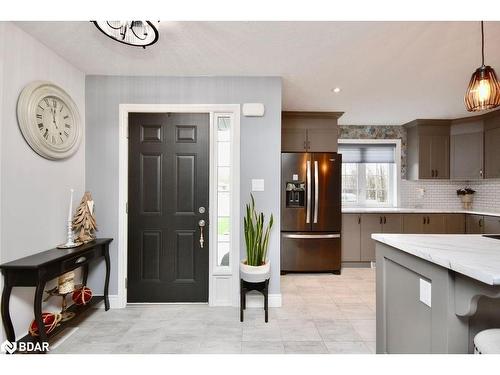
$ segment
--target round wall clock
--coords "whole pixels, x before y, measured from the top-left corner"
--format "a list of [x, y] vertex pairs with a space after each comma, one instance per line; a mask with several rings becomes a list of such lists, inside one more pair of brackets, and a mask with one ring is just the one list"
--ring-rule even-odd
[[17, 105], [17, 112], [19, 127], [26, 141], [34, 151], [43, 157], [52, 160], [68, 158], [78, 150], [82, 135], [82, 126], [77, 106], [70, 96], [61, 88], [49, 82], [41, 81], [35, 81], [26, 86], [20, 95]]

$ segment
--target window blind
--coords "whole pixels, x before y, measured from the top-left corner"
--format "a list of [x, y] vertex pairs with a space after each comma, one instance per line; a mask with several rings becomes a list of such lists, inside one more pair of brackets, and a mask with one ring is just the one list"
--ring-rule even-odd
[[342, 154], [342, 163], [395, 163], [395, 153], [396, 145], [388, 143], [386, 144], [338, 144], [338, 152]]

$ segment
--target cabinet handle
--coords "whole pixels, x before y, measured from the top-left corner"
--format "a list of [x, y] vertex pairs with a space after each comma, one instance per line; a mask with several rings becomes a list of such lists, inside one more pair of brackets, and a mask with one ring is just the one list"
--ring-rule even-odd
[[383, 223], [383, 219], [381, 215], [379, 218], [380, 219], [379, 222], [381, 225]]
[[386, 224], [386, 217], [384, 215], [384, 218], [383, 223]]
[[427, 224], [430, 224], [430, 218], [431, 217], [427, 216]]
[[79, 264], [85, 262], [87, 260], [86, 257], [82, 257], [84, 256], [80, 257], [74, 262], [77, 264]]
[[303, 146], [306, 151], [307, 149], [307, 141], [304, 141], [304, 146]]
[[483, 219], [479, 219], [479, 227], [482, 227], [483, 225]]
[[425, 226], [426, 222], [426, 218], [424, 215], [423, 219], [423, 223]]
[[479, 174], [482, 179], [483, 175], [483, 170], [481, 169], [480, 168], [479, 173]]
[[361, 216], [358, 216], [358, 224], [361, 224]]

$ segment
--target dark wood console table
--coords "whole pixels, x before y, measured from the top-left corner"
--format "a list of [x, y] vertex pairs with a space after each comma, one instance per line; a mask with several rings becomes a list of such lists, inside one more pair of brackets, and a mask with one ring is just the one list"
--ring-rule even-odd
[[[15, 342], [15, 334], [11, 319], [9, 305], [11, 292], [13, 287], [36, 287], [34, 302], [34, 315], [39, 331], [38, 341], [43, 342], [48, 340], [42, 321], [42, 302], [45, 286], [47, 282], [65, 273], [81, 267], [83, 271], [83, 284], [86, 285], [90, 263], [98, 259], [104, 258], [106, 266], [106, 273], [104, 283], [104, 297], [93, 297], [89, 305], [71, 307], [78, 313], [103, 300], [105, 304], [105, 310], [109, 310], [109, 300], [108, 296], [110, 269], [109, 244], [113, 239], [98, 239], [90, 243], [71, 249], [52, 249], [0, 265], [4, 278], [4, 284], [1, 302], [1, 309], [2, 321], [9, 341]], [[49, 336], [55, 335], [65, 327], [63, 322]]]

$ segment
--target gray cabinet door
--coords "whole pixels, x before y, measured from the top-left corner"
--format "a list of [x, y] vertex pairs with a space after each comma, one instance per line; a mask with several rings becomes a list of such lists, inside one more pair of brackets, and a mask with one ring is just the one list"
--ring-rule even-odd
[[419, 234], [424, 233], [424, 220], [426, 215], [416, 214], [406, 214], [404, 215], [403, 216], [403, 233], [412, 234]]
[[500, 234], [500, 217], [489, 216], [485, 216], [484, 219], [484, 233], [487, 234]]
[[376, 214], [361, 214], [361, 261], [367, 262], [368, 261], [375, 261], [375, 241], [370, 237], [374, 233], [382, 233], [382, 215]]
[[426, 224], [424, 224], [424, 228], [423, 229], [424, 233], [429, 234], [445, 234], [446, 232], [446, 216], [448, 215], [442, 214], [427, 214], [426, 217]]
[[431, 156], [430, 154], [431, 161], [430, 165], [431, 171], [431, 175], [436, 179], [449, 179], [450, 175], [449, 170], [449, 135], [432, 135], [431, 138]]
[[483, 223], [484, 219], [482, 215], [466, 215], [466, 233], [469, 234], [482, 234], [483, 232]]
[[419, 137], [418, 158], [418, 164], [419, 162], [418, 171], [418, 179], [429, 179], [433, 178], [433, 175], [431, 165], [431, 158], [432, 140], [433, 136], [429, 135], [422, 135]]
[[282, 152], [303, 152], [307, 150], [307, 140], [306, 129], [294, 128], [282, 128]]
[[383, 233], [402, 233], [402, 225], [403, 227], [402, 220], [402, 215], [400, 214], [384, 214], [383, 217], [383, 222], [382, 229]]
[[361, 218], [360, 214], [343, 214], [342, 219], [342, 262], [359, 262], [361, 259], [361, 224]]
[[496, 128], [492, 129], [485, 130], [484, 137], [485, 171], [485, 178], [500, 178], [500, 128]]
[[338, 132], [336, 126], [335, 128], [319, 129], [308, 129], [307, 132], [308, 152], [337, 152], [338, 147], [337, 146]]
[[449, 234], [464, 234], [465, 232], [466, 223], [466, 219], [464, 214], [447, 214], [446, 217], [446, 233]]
[[475, 132], [477, 133], [461, 134], [452, 135], [450, 142], [450, 175], [452, 179], [479, 179], [483, 178], [483, 132]]

